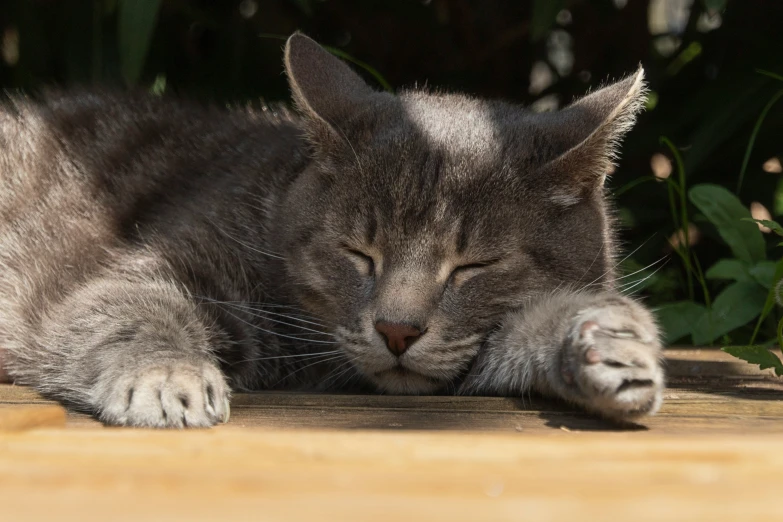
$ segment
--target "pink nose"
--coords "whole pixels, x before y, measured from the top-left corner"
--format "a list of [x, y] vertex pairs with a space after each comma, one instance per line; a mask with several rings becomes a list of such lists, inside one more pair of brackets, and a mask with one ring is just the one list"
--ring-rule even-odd
[[421, 336], [421, 330], [412, 325], [401, 323], [395, 323], [383, 321], [377, 321], [374, 328], [384, 337], [389, 351], [396, 356], [400, 356], [405, 353], [410, 346]]

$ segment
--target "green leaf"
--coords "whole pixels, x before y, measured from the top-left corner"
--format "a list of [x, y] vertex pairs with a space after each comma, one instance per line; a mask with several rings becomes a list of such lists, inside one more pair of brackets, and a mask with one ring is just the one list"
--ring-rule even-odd
[[690, 301], [683, 301], [664, 305], [655, 310], [658, 321], [664, 332], [664, 336], [667, 344], [671, 344], [685, 336], [691, 334], [693, 327], [701, 316], [706, 312], [706, 308], [701, 304]]
[[693, 342], [697, 345], [710, 343], [719, 337], [749, 323], [761, 313], [766, 301], [768, 292], [756, 282], [734, 282], [724, 289], [715, 299], [710, 310], [706, 311], [699, 319], [693, 328]]
[[768, 349], [762, 346], [731, 346], [722, 348], [723, 351], [752, 364], [758, 364], [761, 369], [774, 368], [776, 375], [783, 376], [783, 362], [773, 353]]
[[532, 8], [532, 12], [530, 26], [530, 37], [532, 41], [539, 41], [546, 35], [555, 22], [557, 15], [565, 6], [565, 0], [534, 0]]
[[747, 281], [752, 281], [753, 279], [750, 273], [747, 264], [735, 259], [721, 259], [706, 271], [705, 276], [707, 279], [722, 280]]
[[780, 236], [783, 236], [783, 227], [775, 221], [758, 219], [750, 218], [743, 218], [743, 221], [747, 221], [754, 222], [771, 229], [774, 232]]
[[737, 259], [750, 263], [761, 261], [766, 258], [765, 243], [761, 232], [755, 224], [743, 221], [743, 218], [751, 218], [750, 211], [728, 190], [720, 186], [712, 184], [701, 184], [693, 187], [689, 190], [689, 196], [692, 202], [716, 227], [720, 235], [730, 248]]
[[760, 330], [762, 324], [764, 320], [772, 310], [776, 301], [775, 286], [783, 277], [783, 258], [777, 262], [772, 281], [771, 287], [768, 292], [764, 307], [756, 325], [749, 344], [753, 344]]
[[704, 4], [708, 11], [723, 11], [726, 5], [727, 0], [704, 0]]
[[149, 50], [157, 20], [161, 0], [120, 0], [118, 16], [118, 34], [119, 54], [122, 73], [127, 85], [135, 85], [140, 78]]
[[774, 261], [762, 261], [751, 268], [749, 272], [753, 279], [763, 287], [768, 290], [772, 288], [775, 276], [776, 267], [778, 263]]
[[156, 78], [153, 84], [150, 89], [150, 93], [157, 96], [162, 96], [165, 92], [167, 82], [165, 74], [159, 74]]

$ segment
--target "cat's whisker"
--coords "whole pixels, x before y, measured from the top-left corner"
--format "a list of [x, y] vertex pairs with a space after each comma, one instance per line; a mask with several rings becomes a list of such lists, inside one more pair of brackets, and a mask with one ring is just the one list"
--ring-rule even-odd
[[[238, 308], [249, 313], [254, 317], [262, 318], [271, 322], [296, 328], [302, 332], [308, 332], [331, 337], [335, 336], [328, 332], [323, 331], [280, 320], [269, 316], [272, 315], [283, 315], [281, 314], [277, 314], [260, 311], [256, 309], [241, 308], [234, 305], [228, 305], [224, 304], [223, 306], [229, 306], [233, 308]], [[255, 313], [250, 313], [251, 310]]]
[[292, 309], [300, 314], [287, 314], [289, 319], [295, 318], [303, 322], [309, 322], [316, 325], [323, 326], [329, 326], [334, 324], [320, 318], [314, 317], [295, 305], [281, 305], [262, 303], [258, 303], [239, 301], [215, 301], [217, 302], [234, 304], [252, 309], [259, 309], [272, 314], [267, 308], [280, 309]]
[[[345, 361], [339, 364], [326, 375], [323, 379], [324, 382], [331, 380], [333, 381], [336, 379], [332, 376], [347, 366], [352, 367], [353, 363], [358, 359], [358, 356], [348, 356], [346, 353], [345, 357]], [[326, 385], [329, 386], [334, 382]]]
[[340, 343], [337, 341], [327, 341], [303, 338], [272, 331], [251, 323], [224, 309], [224, 311], [233, 317], [252, 328], [269, 334], [278, 337], [307, 343], [324, 344], [334, 345]]
[[615, 269], [628, 259], [648, 243], [656, 234], [654, 233], [635, 249], [595, 279], [583, 287], [582, 286], [582, 290], [588, 289], [599, 281], [605, 276]]
[[266, 256], [271, 257], [276, 259], [285, 260], [285, 258], [281, 256], [259, 249], [248, 244], [235, 237], [219, 226], [211, 219], [206, 216], [205, 217], [215, 228], [219, 233], [232, 240], [244, 247], [252, 251]]
[[273, 384], [272, 388], [276, 387], [277, 385], [303, 370], [313, 366], [317, 364], [321, 364], [338, 360], [346, 356], [341, 353], [338, 355], [321, 359], [301, 367], [283, 377]]
[[[345, 383], [338, 385], [336, 377], [334, 380], [334, 385], [338, 387], [344, 386], [352, 379], [357, 378], [361, 378], [362, 372], [356, 367], [354, 363], [360, 358], [356, 356], [348, 358], [346, 362], [349, 364], [348, 370], [353, 370], [353, 373], [349, 375], [349, 377]], [[350, 372], [345, 372], [342, 374], [349, 373]]]
[[258, 312], [251, 314], [255, 317], [262, 317], [272, 322], [287, 325], [301, 330], [334, 337], [334, 335], [326, 331], [318, 330], [279, 320], [268, 316], [278, 316], [307, 324], [326, 327], [326, 325], [313, 321], [297, 318], [299, 317], [268, 311], [243, 304], [239, 302], [218, 301], [204, 296], [193, 296], [209, 302], [213, 304], [227, 306], [247, 312]]
[[347, 361], [345, 364], [346, 367], [338, 374], [336, 376], [332, 377], [332, 384], [336, 386], [339, 379], [350, 372], [355, 369], [351, 361]]
[[[596, 261], [603, 251], [606, 245], [602, 244], [588, 267], [583, 273], [574, 285], [576, 286], [580, 284], [583, 278], [591, 269], [594, 265]], [[562, 286], [563, 282], [561, 282], [555, 290], [556, 292]]]
[[628, 295], [632, 289], [643, 283], [649, 279], [664, 267], [665, 267], [668, 261], [659, 267], [654, 271], [645, 277], [639, 280], [633, 281], [625, 284], [618, 287], [618, 291], [623, 294]]
[[[662, 268], [668, 263], [668, 258], [662, 258], [667, 260], [655, 270], [639, 279], [628, 281], [616, 287], [617, 289], [621, 289], [635, 284], [641, 281], [644, 281], [654, 274]], [[637, 273], [646, 270], [653, 265], [649, 265], [649, 266], [636, 272]]]
[[362, 375], [358, 372], [353, 372], [355, 373], [350, 374], [344, 382], [340, 383], [335, 383], [335, 387], [339, 389], [349, 389], [354, 379], [360, 379]]
[[615, 283], [624, 279], [626, 279], [642, 272], [651, 268], [657, 264], [661, 262], [669, 259], [669, 256], [663, 256], [657, 260], [631, 273], [624, 275], [613, 280], [612, 282]]
[[297, 321], [306, 324], [317, 326], [327, 327], [327, 325], [322, 323], [305, 319], [300, 318], [300, 317], [287, 314], [283, 314], [279, 313], [252, 307], [248, 307], [248, 309], [262, 313], [266, 315], [269, 315], [281, 317], [294, 321]]
[[251, 362], [257, 362], [271, 360], [299, 358], [307, 358], [324, 357], [328, 355], [334, 355], [342, 352], [339, 350], [333, 350], [324, 352], [299, 354], [278, 356], [274, 356], [252, 357], [244, 359], [231, 363], [232, 366], [237, 364]]
[[[640, 268], [633, 272], [616, 278], [611, 281], [614, 291], [621, 287], [622, 285], [616, 287], [616, 283], [640, 273], [651, 268], [657, 264], [669, 259], [669, 256], [664, 256], [644, 267]], [[584, 287], [583, 286], [582, 290], [588, 290], [592, 285], [588, 285]]]

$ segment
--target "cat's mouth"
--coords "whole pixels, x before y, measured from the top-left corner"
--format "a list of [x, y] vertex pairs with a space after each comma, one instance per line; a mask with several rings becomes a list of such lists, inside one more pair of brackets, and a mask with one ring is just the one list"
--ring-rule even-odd
[[443, 386], [443, 382], [438, 378], [426, 375], [404, 366], [398, 363], [396, 366], [380, 371], [374, 373], [375, 380], [379, 387], [388, 393], [409, 394], [417, 394], [432, 393]]
[[438, 381], [438, 379], [423, 374], [409, 368], [405, 367], [398, 363], [397, 365], [389, 369], [376, 372], [376, 376], [383, 374], [388, 374], [393, 376], [404, 377], [411, 375], [415, 375], [436, 382]]

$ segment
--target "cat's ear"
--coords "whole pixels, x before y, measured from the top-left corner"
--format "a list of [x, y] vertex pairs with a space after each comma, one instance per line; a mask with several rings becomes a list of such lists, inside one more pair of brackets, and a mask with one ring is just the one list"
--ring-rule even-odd
[[295, 102], [301, 113], [330, 127], [334, 126], [363, 103], [371, 98], [375, 93], [348, 65], [331, 54], [313, 40], [300, 33], [294, 33], [287, 41], [285, 48], [285, 67]]
[[617, 157], [621, 139], [632, 127], [645, 102], [647, 91], [643, 70], [640, 66], [635, 74], [587, 95], [557, 113], [542, 114], [539, 121], [541, 129], [553, 145], [558, 154], [542, 167], [542, 172], [553, 190], [552, 199], [565, 205], [573, 204], [580, 200], [586, 193], [593, 192], [601, 188]]

